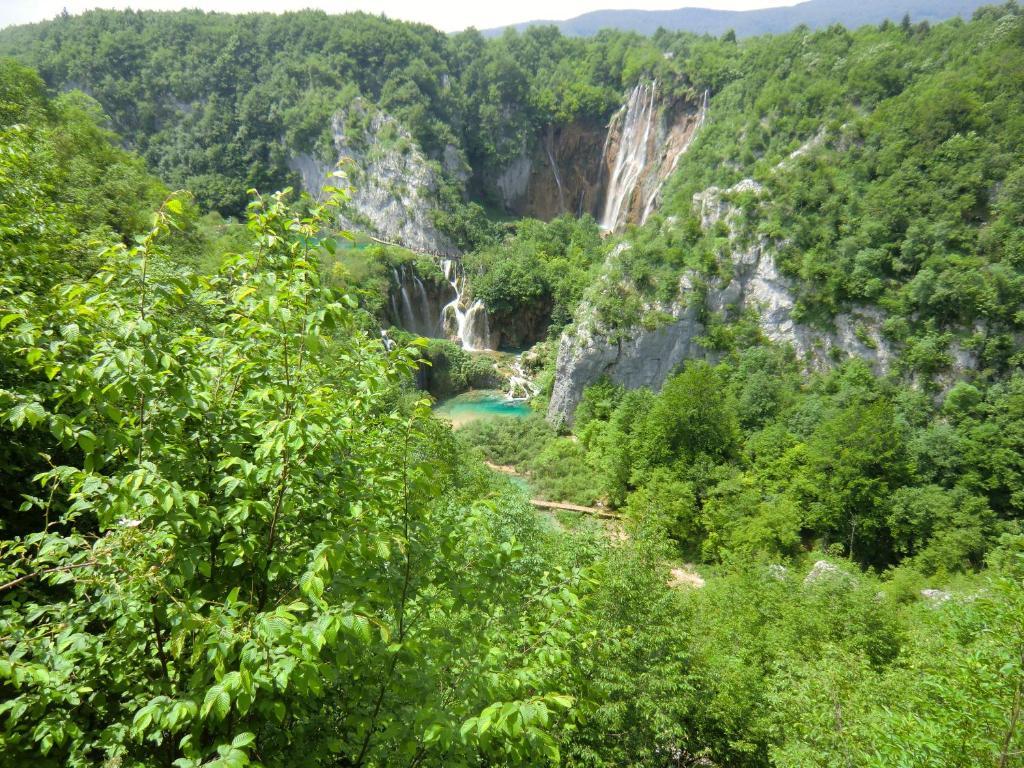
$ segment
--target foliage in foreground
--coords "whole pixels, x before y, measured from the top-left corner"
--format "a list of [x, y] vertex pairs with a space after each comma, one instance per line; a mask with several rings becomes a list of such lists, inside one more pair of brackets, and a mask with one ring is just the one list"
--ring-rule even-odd
[[185, 209], [178, 198], [167, 199], [152, 231], [130, 248], [116, 244], [105, 251], [94, 276], [58, 282], [45, 297], [11, 291], [4, 296], [4, 359], [21, 358], [30, 387], [6, 380], [0, 395], [8, 435], [46, 446], [46, 466], [23, 491], [27, 531], [0, 542], [0, 670], [3, 764], [90, 765], [115, 759], [125, 764], [189, 766], [264, 763], [374, 765], [401, 759], [404, 764], [474, 764], [481, 754], [510, 764], [558, 757], [553, 734], [571, 700], [552, 689], [552, 673], [567, 662], [561, 641], [572, 622], [574, 575], [545, 569], [523, 555], [522, 539], [537, 538], [522, 507], [492, 508], [474, 501], [484, 486], [466, 473], [423, 401], [403, 405], [397, 394], [414, 367], [414, 348], [388, 352], [353, 326], [353, 300], [334, 296], [320, 286], [315, 256], [327, 243], [319, 235], [330, 206], [298, 216], [278, 194], [250, 205], [253, 250], [225, 256], [217, 275], [197, 276], [175, 266], [159, 243]]

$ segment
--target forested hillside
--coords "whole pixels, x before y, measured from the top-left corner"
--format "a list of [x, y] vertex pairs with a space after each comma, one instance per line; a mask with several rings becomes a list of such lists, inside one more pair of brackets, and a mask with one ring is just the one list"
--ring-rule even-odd
[[[0, 111], [0, 767], [43, 766], [589, 766], [768, 768], [1023, 765], [1024, 622], [1024, 15], [1012, 3], [981, 9], [972, 20], [823, 29], [752, 38], [605, 32], [585, 41], [540, 28], [491, 40], [363, 15], [94, 12], [1, 32]], [[496, 389], [529, 415], [480, 419], [454, 429], [431, 406], [470, 388]], [[580, 504], [591, 514], [544, 510]]]
[[[981, 0], [872, 0], [852, 4], [836, 0], [805, 0], [791, 5], [743, 10], [723, 10], [687, 5], [671, 10], [612, 9], [591, 11], [565, 20], [531, 21], [522, 22], [509, 26], [521, 32], [532, 26], [555, 26], [564, 34], [572, 36], [594, 35], [608, 28], [651, 35], [661, 29], [719, 36], [731, 31], [741, 37], [784, 33], [802, 25], [816, 29], [838, 24], [851, 28], [880, 23], [886, 20], [895, 22], [906, 14], [919, 21], [940, 22], [956, 16], [967, 17], [985, 3]], [[505, 27], [484, 31], [484, 34], [501, 34]]]
[[397, 117], [430, 155], [439, 159], [448, 144], [474, 169], [491, 170], [517, 152], [522, 139], [540, 125], [584, 114], [606, 119], [619, 102], [620, 90], [640, 73], [644, 62], [659, 56], [657, 49], [638, 35], [610, 34], [597, 45], [580, 44], [547, 31], [490, 45], [474, 30], [449, 37], [427, 26], [390, 21], [363, 14], [332, 16], [317, 12], [236, 16], [195, 12], [173, 13], [96, 12], [0, 32], [0, 52], [33, 65], [53, 87], [82, 89], [100, 101], [120, 133], [145, 157], [152, 169], [173, 184], [186, 184], [204, 204], [228, 214], [243, 211], [247, 186], [278, 187], [296, 179], [287, 165], [288, 151], [310, 151], [326, 145], [331, 115], [361, 95]]

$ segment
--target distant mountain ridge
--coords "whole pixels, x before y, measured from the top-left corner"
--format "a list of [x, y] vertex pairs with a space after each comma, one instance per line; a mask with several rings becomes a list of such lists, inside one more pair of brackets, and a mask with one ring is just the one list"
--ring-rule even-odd
[[802, 24], [812, 28], [820, 28], [839, 23], [849, 28], [880, 23], [887, 19], [898, 21], [907, 13], [914, 22], [939, 22], [956, 16], [969, 17], [978, 8], [991, 4], [990, 0], [865, 0], [856, 3], [845, 0], [809, 0], [792, 6], [745, 11], [725, 11], [694, 7], [660, 11], [630, 10], [602, 10], [590, 12], [567, 20], [536, 20], [483, 31], [486, 36], [497, 36], [509, 27], [521, 31], [531, 26], [553, 25], [566, 35], [588, 36], [608, 28], [651, 34], [660, 28], [719, 36], [731, 29], [740, 37], [786, 32]]

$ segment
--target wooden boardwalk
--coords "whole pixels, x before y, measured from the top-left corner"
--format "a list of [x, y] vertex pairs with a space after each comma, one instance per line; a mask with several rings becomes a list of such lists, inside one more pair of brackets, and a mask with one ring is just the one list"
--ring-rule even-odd
[[620, 515], [604, 509], [577, 505], [560, 502], [555, 502], [537, 499], [531, 499], [530, 503], [534, 506], [540, 509], [561, 510], [576, 512], [586, 514], [604, 519], [619, 519]]
[[[535, 507], [539, 509], [570, 511], [585, 514], [599, 518], [616, 520], [621, 519], [621, 515], [602, 508], [584, 506], [561, 502], [557, 502], [531, 498], [530, 503]], [[494, 471], [504, 474], [528, 480], [527, 476], [517, 471], [515, 467], [510, 465], [499, 465], [485, 460], [485, 465]]]

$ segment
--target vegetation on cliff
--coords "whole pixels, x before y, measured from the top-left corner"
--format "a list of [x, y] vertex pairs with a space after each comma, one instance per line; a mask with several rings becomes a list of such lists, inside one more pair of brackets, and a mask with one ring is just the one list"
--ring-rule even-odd
[[[1021, 761], [1024, 688], [1024, 379], [1021, 375], [1021, 16], [1014, 4], [983, 10], [973, 22], [795, 33], [743, 42], [660, 33], [651, 39], [613, 33], [578, 42], [541, 29], [492, 41], [364, 16], [93, 13], [0, 33], [0, 47], [38, 65], [51, 86], [87, 89], [56, 95], [23, 63], [0, 62], [0, 766], [625, 766], [1014, 766]], [[596, 381], [585, 392], [571, 433], [560, 434], [539, 417], [449, 430], [414, 385], [429, 358], [445, 388], [484, 378], [486, 366], [449, 342], [378, 333], [394, 269], [437, 275], [433, 261], [331, 231], [344, 191], [329, 189], [325, 200], [246, 189], [288, 184], [287, 147], [314, 148], [339, 99], [370, 98], [398, 117], [439, 164], [450, 144], [481, 174], [502, 166], [539, 125], [611, 112], [625, 87], [652, 76], [683, 92], [712, 88], [712, 116], [665, 189], [659, 214], [609, 243], [589, 218], [495, 224], [464, 203], [475, 182], [451, 183], [452, 215], [476, 248], [464, 259], [473, 292], [509, 323], [543, 317], [544, 331], [571, 330], [581, 305], [614, 329], [660, 323], [651, 308], [676, 299], [681, 273], [728, 279], [729, 249], [741, 239], [769, 243], [798, 291], [800, 318], [822, 324], [849, 302], [881, 306], [887, 337], [903, 346], [904, 365], [883, 378], [857, 359], [812, 372], [787, 349], [765, 343], [749, 316], [707, 331], [716, 360], [688, 362], [655, 392]], [[480, 458], [525, 469], [540, 494], [616, 508], [623, 517], [610, 526], [539, 516], [512, 482], [487, 470]], [[735, 220], [705, 225], [692, 207], [693, 192], [755, 177], [765, 194], [734, 194]], [[978, 369], [948, 376], [953, 340], [977, 353]], [[671, 577], [687, 562], [706, 578], [699, 589]]]

